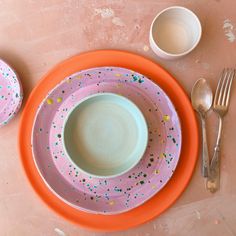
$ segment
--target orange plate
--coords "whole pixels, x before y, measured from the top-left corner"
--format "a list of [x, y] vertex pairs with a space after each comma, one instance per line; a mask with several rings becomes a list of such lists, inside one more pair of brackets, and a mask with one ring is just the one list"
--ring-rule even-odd
[[[52, 209], [60, 215], [74, 223], [84, 227], [99, 231], [114, 231], [127, 229], [141, 224], [148, 221], [157, 216], [173, 204], [185, 189], [193, 173], [198, 154], [198, 130], [195, 115], [187, 96], [176, 80], [167, 72], [157, 64], [141, 56], [128, 52], [112, 50], [101, 50], [81, 54], [73, 57], [65, 61], [58, 65], [46, 75], [32, 92], [27, 102], [22, 115], [19, 132], [19, 149], [22, 163], [27, 176], [34, 189], [43, 201]], [[60, 200], [47, 188], [40, 176], [35, 166], [32, 155], [31, 148], [31, 135], [33, 123], [38, 106], [50, 90], [57, 84], [67, 76], [81, 70], [100, 66], [115, 66], [127, 68], [138, 72], [150, 78], [158, 84], [169, 96], [175, 106], [180, 118], [182, 127], [182, 148], [180, 160], [175, 173], [165, 187], [152, 198], [144, 204], [128, 212], [116, 215], [107, 216], [86, 213], [73, 208]]]

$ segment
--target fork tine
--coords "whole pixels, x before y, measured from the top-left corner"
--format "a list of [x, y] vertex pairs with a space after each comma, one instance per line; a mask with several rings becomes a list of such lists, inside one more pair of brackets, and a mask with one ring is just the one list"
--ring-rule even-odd
[[226, 102], [225, 104], [228, 108], [230, 95], [231, 92], [232, 82], [235, 76], [235, 69], [233, 69], [231, 75], [229, 82], [229, 84], [228, 88]]
[[224, 86], [224, 82], [227, 76], [228, 69], [224, 69], [222, 72], [220, 79], [218, 83], [215, 95], [214, 104], [214, 106], [216, 106], [220, 104], [222, 97], [222, 93]]
[[226, 75], [224, 87], [222, 91], [222, 99], [220, 105], [225, 106], [226, 106], [226, 99], [229, 89], [230, 81], [232, 77], [233, 73], [232, 75], [233, 70], [229, 68], [227, 72], [227, 75]]
[[216, 106], [217, 104], [218, 97], [219, 95], [220, 85], [225, 72], [225, 67], [221, 73], [220, 78], [218, 82], [215, 94], [214, 98], [214, 102], [213, 106]]

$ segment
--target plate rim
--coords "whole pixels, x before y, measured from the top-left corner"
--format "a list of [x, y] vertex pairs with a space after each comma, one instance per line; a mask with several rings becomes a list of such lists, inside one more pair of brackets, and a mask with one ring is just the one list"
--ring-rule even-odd
[[[155, 62], [142, 56], [127, 51], [117, 50], [98, 50], [83, 53], [68, 59], [62, 62], [49, 71], [39, 82], [31, 93], [23, 111], [20, 123], [18, 141], [19, 152], [21, 160], [22, 166], [26, 174], [31, 185], [40, 198], [52, 209], [60, 215], [74, 223], [86, 228], [104, 232], [122, 230], [130, 228], [139, 225], [148, 221], [160, 214], [176, 201], [188, 184], [194, 171], [198, 155], [199, 138], [198, 127], [196, 117], [190, 103], [188, 96], [179, 83], [171, 75]], [[184, 150], [186, 154], [191, 154], [191, 158], [185, 157], [187, 164], [179, 163], [173, 176], [179, 175], [178, 187], [174, 191], [175, 193], [163, 200], [162, 204], [156, 205], [156, 201], [171, 192], [170, 186], [176, 184], [171, 179], [165, 187], [160, 192], [147, 202], [141, 206], [128, 212], [113, 216], [95, 215], [86, 213], [72, 209], [68, 206], [61, 206], [63, 203], [50, 193], [38, 173], [35, 173], [35, 167], [32, 161], [32, 154], [30, 148], [30, 135], [34, 117], [36, 110], [32, 109], [37, 107], [44, 96], [37, 91], [46, 90], [45, 94], [52, 89], [54, 85], [67, 75], [72, 74], [76, 71], [101, 66], [116, 66], [131, 69], [145, 75], [150, 78], [155, 82], [163, 89], [173, 102], [176, 108], [176, 105], [173, 99], [175, 96], [174, 89], [178, 90], [179, 94], [178, 98], [182, 97], [183, 101], [179, 102], [178, 113], [181, 121], [182, 112], [188, 114], [188, 119], [180, 125], [185, 136], [189, 131], [182, 128], [191, 125], [191, 131], [192, 135], [186, 141], [191, 144], [191, 149], [186, 150], [186, 144]], [[188, 165], [187, 169], [182, 165]], [[180, 158], [183, 159], [183, 152]], [[180, 106], [181, 102], [185, 106]], [[184, 168], [185, 172], [181, 172]], [[93, 222], [90, 218], [94, 218]], [[180, 176], [179, 172], [183, 173]]]

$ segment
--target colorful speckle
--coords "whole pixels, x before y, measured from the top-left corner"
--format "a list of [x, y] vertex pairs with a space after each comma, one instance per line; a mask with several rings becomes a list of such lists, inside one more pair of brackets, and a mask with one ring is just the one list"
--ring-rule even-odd
[[60, 97], [58, 97], [57, 100], [58, 103], [61, 103], [62, 102], [62, 98]]
[[163, 118], [164, 121], [169, 121], [170, 120], [170, 116], [168, 115], [164, 115]]
[[135, 75], [132, 75], [133, 79], [133, 81], [138, 81], [139, 77]]
[[47, 99], [47, 104], [49, 105], [53, 104], [53, 100], [50, 98]]
[[111, 200], [110, 202], [109, 200], [109, 205], [112, 206], [115, 204], [115, 201]]
[[161, 153], [160, 156], [160, 158], [166, 158], [166, 154], [165, 153]]

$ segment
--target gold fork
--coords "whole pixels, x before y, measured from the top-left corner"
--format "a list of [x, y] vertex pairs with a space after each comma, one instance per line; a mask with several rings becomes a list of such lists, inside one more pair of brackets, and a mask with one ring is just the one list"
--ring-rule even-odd
[[213, 108], [214, 111], [218, 114], [219, 120], [219, 125], [217, 138], [215, 147], [213, 157], [210, 164], [210, 175], [206, 182], [206, 187], [209, 191], [213, 193], [217, 191], [219, 189], [220, 185], [220, 145], [222, 132], [223, 118], [227, 113], [228, 112], [230, 95], [231, 92], [232, 82], [234, 78], [235, 74], [235, 69], [228, 68], [223, 70], [219, 81], [217, 87], [214, 99]]

